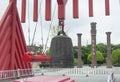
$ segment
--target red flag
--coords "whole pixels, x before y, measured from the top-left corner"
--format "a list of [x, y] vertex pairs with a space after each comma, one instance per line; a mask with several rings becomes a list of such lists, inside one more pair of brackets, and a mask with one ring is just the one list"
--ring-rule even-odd
[[58, 6], [58, 19], [65, 19], [65, 6], [68, 0], [57, 0]]
[[89, 17], [93, 17], [93, 0], [89, 0]]
[[110, 15], [109, 3], [109, 0], [105, 0], [105, 13], [106, 15]]
[[22, 6], [21, 10], [22, 8], [21, 17], [21, 22], [24, 23], [25, 22], [26, 14], [26, 0], [22, 0]]
[[45, 17], [46, 15], [45, 19], [48, 20], [46, 21], [51, 20], [51, 0], [46, 0], [45, 11]]
[[38, 19], [38, 0], [34, 0], [34, 8], [33, 12], [34, 10], [33, 17], [33, 21], [37, 21]]
[[78, 3], [79, 5], [78, 0], [73, 0], [73, 18], [79, 18], [78, 13]]

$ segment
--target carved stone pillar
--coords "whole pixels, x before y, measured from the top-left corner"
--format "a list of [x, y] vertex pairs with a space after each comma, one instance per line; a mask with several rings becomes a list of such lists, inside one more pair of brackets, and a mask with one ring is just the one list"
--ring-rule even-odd
[[81, 56], [82, 56], [81, 43], [81, 38], [82, 34], [80, 33], [77, 34], [78, 38], [78, 68], [82, 68], [82, 60]]
[[111, 32], [106, 32], [107, 38], [107, 68], [112, 68], [111, 57], [111, 39], [110, 38]]
[[91, 42], [92, 46], [91, 44], [92, 50], [92, 62], [91, 67], [97, 67], [96, 54], [96, 24], [97, 23], [93, 22], [91, 24]]

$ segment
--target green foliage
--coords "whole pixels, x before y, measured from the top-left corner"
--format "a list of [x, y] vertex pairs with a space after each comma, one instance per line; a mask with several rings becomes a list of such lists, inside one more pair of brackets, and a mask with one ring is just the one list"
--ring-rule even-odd
[[61, 29], [57, 26], [52, 26], [51, 29], [51, 37], [55, 37], [58, 33], [60, 30]]
[[74, 65], [77, 65], [78, 63], [78, 59], [76, 58], [74, 58]]
[[[78, 58], [74, 58], [74, 65], [78, 65]], [[83, 60], [82, 63], [83, 64], [84, 64]]]
[[[100, 51], [104, 57], [105, 59], [107, 56], [107, 45], [103, 44], [104, 43], [100, 43], [96, 45], [97, 52], [98, 51]], [[106, 60], [103, 61], [106, 62]]]
[[90, 54], [91, 50], [91, 45], [86, 45], [88, 46], [82, 46], [82, 59], [85, 64], [86, 64], [90, 63], [87, 61], [88, 54]]
[[115, 64], [120, 64], [120, 49], [115, 49], [117, 50], [113, 50], [112, 55], [112, 63]]
[[78, 47], [77, 46], [73, 46], [74, 56], [74, 58], [78, 58]]
[[41, 45], [38, 46], [39, 48], [37, 52], [38, 55], [43, 52], [43, 46]]
[[[98, 64], [99, 64], [103, 63], [104, 59], [104, 58], [101, 52], [100, 51], [96, 51], [96, 59]], [[92, 59], [92, 53], [90, 53], [87, 58], [87, 59], [90, 63]]]
[[50, 55], [50, 49], [49, 47], [46, 51], [46, 55]]
[[120, 49], [120, 44], [114, 45], [115, 44], [111, 44], [112, 51], [113, 50]]
[[96, 45], [97, 51], [99, 51], [104, 55], [102, 56], [106, 57], [107, 50], [107, 46], [104, 44], [102, 43], [100, 43]]

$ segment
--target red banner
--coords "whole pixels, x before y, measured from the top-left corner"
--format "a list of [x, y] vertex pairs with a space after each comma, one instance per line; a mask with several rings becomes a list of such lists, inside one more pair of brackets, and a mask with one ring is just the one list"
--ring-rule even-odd
[[37, 21], [38, 19], [38, 0], [34, 0], [34, 8], [33, 12], [34, 10], [33, 15], [33, 21]]
[[46, 0], [45, 11], [45, 18], [47, 21], [51, 20], [51, 0]]
[[22, 0], [22, 7], [21, 18], [21, 22], [24, 23], [25, 22], [26, 14], [26, 0]]
[[93, 0], [89, 0], [89, 17], [93, 17]]
[[79, 12], [78, 7], [79, 9], [78, 4], [79, 4], [78, 0], [73, 0], [73, 18], [79, 18], [79, 15], [78, 10]]
[[106, 15], [110, 15], [109, 3], [109, 0], [105, 0], [105, 13]]

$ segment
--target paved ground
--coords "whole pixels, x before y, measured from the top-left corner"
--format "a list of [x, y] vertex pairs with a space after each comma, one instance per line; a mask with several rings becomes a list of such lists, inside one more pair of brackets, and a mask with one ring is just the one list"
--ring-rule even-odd
[[88, 77], [73, 77], [71, 78], [75, 80], [75, 82], [107, 82], [107, 77], [99, 76], [90, 76]]
[[120, 74], [115, 74], [115, 82], [120, 82]]

